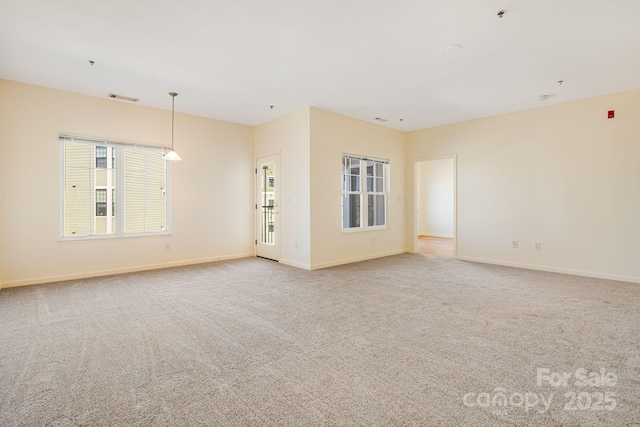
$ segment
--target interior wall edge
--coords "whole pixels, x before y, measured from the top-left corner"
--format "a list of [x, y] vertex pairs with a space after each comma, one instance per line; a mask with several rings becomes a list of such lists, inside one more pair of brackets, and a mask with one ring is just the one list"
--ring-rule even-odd
[[311, 270], [311, 265], [309, 264], [297, 262], [292, 260], [284, 259], [281, 258], [278, 262], [281, 264], [289, 266], [306, 270]]
[[336, 266], [369, 260], [391, 256], [401, 254], [408, 253], [409, 251], [405, 249], [399, 249], [397, 250], [381, 252], [353, 258], [345, 259], [338, 259], [331, 261], [316, 264], [312, 264], [310, 270], [316, 270]]

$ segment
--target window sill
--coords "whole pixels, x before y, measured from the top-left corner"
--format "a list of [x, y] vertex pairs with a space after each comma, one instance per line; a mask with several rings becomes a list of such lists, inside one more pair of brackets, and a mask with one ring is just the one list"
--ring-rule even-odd
[[387, 225], [385, 226], [368, 227], [364, 228], [357, 228], [343, 229], [341, 230], [341, 234], [345, 235], [357, 233], [364, 233], [369, 232], [384, 231], [388, 230], [391, 228]]
[[138, 238], [154, 238], [172, 236], [172, 232], [164, 232], [160, 233], [143, 233], [139, 234], [119, 235], [82, 236], [74, 237], [68, 236], [59, 238], [58, 243], [72, 243], [92, 241], [111, 240], [135, 239]]

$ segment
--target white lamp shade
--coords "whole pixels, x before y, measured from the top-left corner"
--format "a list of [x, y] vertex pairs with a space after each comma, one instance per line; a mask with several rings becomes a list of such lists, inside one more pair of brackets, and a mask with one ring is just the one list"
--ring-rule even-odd
[[165, 153], [164, 157], [166, 160], [175, 161], [180, 161], [181, 159], [181, 158], [175, 151], [171, 150], [169, 152]]

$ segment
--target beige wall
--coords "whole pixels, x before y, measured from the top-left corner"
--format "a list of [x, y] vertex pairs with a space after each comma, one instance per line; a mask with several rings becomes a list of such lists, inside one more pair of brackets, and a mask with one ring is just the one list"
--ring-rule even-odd
[[[244, 256], [254, 255], [254, 160], [257, 155], [280, 152], [282, 176], [281, 199], [282, 231], [281, 262], [307, 269], [313, 269], [412, 250], [415, 237], [414, 160], [457, 153], [457, 179], [458, 255], [464, 259], [640, 282], [640, 220], [640, 90], [617, 94], [419, 131], [408, 134], [310, 107], [255, 128], [177, 113], [175, 141], [183, 162], [172, 163], [172, 236], [60, 242], [60, 148], [57, 137], [59, 132], [165, 146], [170, 136], [170, 111], [0, 80], [0, 283], [3, 287]], [[390, 159], [389, 229], [343, 234], [340, 221], [341, 185], [341, 154], [346, 153]], [[606, 120], [606, 110], [616, 109], [616, 119]], [[519, 249], [511, 249], [511, 240], [519, 240]], [[542, 250], [534, 251], [534, 242], [541, 242]]]
[[[405, 251], [404, 232], [404, 199], [405, 137], [403, 133], [331, 113], [315, 108], [305, 108], [295, 113], [256, 127], [254, 131], [255, 155], [281, 152], [281, 255], [280, 262], [307, 269], [313, 269], [397, 253]], [[390, 228], [386, 230], [343, 234], [341, 227], [341, 157], [344, 152], [391, 159]]]
[[305, 108], [297, 112], [280, 118], [254, 128], [255, 156], [279, 152], [281, 173], [280, 198], [281, 251], [280, 262], [309, 270], [310, 264], [310, 175], [309, 131], [310, 115], [309, 108]]
[[3, 183], [7, 180], [4, 174], [4, 147], [4, 142], [6, 138], [5, 133], [5, 121], [4, 123], [6, 98], [5, 93], [5, 81], [0, 78], [0, 288], [3, 282], [2, 280], [4, 268], [3, 258], [4, 248], [4, 224], [3, 220], [5, 207], [5, 201], [3, 197]]
[[[414, 159], [458, 153], [458, 255], [465, 259], [640, 282], [640, 90], [632, 91], [414, 132], [409, 135], [407, 150], [407, 194], [413, 194]], [[413, 224], [413, 200], [409, 199], [407, 224]], [[411, 241], [415, 232], [410, 225], [407, 230], [407, 242]], [[609, 109], [617, 111], [615, 119], [606, 119]], [[519, 240], [519, 249], [511, 249], [512, 240]], [[541, 242], [542, 251], [534, 250], [534, 242]]]
[[1, 152], [0, 167], [0, 225], [3, 233], [0, 242], [1, 263], [0, 282], [4, 287], [24, 284], [182, 264], [253, 254], [253, 197], [249, 190], [253, 184], [253, 131], [251, 127], [177, 113], [175, 121], [175, 147], [184, 161], [171, 163], [172, 210], [172, 235], [167, 236], [60, 242], [60, 157], [59, 132], [159, 145], [170, 144], [170, 112], [118, 101], [76, 94], [19, 83], [0, 80], [1, 99], [0, 120], [2, 127], [0, 135]]
[[[311, 107], [311, 269], [319, 268], [398, 253], [405, 252], [405, 133]], [[388, 213], [389, 227], [385, 230], [343, 233], [341, 222], [341, 202], [342, 194], [341, 171], [341, 159], [343, 153], [390, 159], [390, 182], [389, 209]]]

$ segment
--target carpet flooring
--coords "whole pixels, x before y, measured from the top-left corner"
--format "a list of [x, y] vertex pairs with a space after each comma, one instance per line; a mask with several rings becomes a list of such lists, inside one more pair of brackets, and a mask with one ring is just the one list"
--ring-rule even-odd
[[0, 290], [0, 426], [150, 425], [285, 426], [640, 426], [640, 285], [465, 262], [456, 259], [417, 254], [406, 254], [310, 272], [255, 258]]

